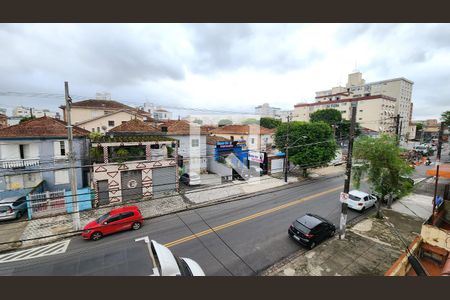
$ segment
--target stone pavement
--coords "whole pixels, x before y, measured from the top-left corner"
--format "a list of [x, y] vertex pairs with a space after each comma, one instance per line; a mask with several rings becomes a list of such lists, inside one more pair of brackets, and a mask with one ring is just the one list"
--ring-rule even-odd
[[[344, 240], [339, 240], [337, 236], [319, 245], [315, 249], [307, 251], [299, 245], [300, 250], [296, 253], [267, 269], [260, 275], [267, 276], [382, 276], [397, 259], [404, 249], [404, 245], [393, 232], [391, 227], [384, 221], [371, 216], [353, 226], [349, 227]], [[384, 214], [399, 232], [408, 245], [420, 231], [422, 223], [421, 219], [402, 214], [393, 210], [384, 210]]]

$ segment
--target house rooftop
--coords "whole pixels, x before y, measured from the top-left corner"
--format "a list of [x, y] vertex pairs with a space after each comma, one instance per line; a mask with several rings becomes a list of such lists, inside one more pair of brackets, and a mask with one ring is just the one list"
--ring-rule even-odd
[[218, 141], [219, 142], [226, 141], [230, 141], [232, 140], [222, 137], [218, 136], [214, 136], [208, 135], [207, 138], [207, 144], [210, 145], [216, 145]]
[[[77, 108], [87, 108], [106, 109], [131, 109], [133, 108], [117, 101], [113, 100], [108, 100], [90, 99], [86, 99], [88, 100], [84, 100], [72, 103], [72, 107]], [[62, 109], [66, 108], [65, 107], [65, 105], [59, 107]]]
[[[67, 137], [67, 123], [63, 121], [50, 117], [44, 116], [44, 117], [32, 119], [19, 124], [3, 128], [0, 129], [0, 138], [46, 138], [63, 137]], [[88, 136], [90, 132], [77, 126], [73, 126], [73, 133], [74, 137], [81, 137]]]
[[243, 134], [248, 135], [249, 133], [262, 134], [272, 134], [276, 131], [273, 129], [269, 129], [256, 124], [252, 124], [248, 125], [228, 125], [211, 130], [211, 133], [216, 134]]
[[209, 134], [208, 133], [207, 129], [195, 123], [189, 123], [188, 121], [184, 120], [168, 120], [163, 122], [158, 126], [161, 131], [161, 132], [165, 132], [169, 135], [187, 135], [194, 134], [198, 131], [195, 130], [191, 133], [191, 129], [199, 127], [200, 134], [203, 135]]
[[161, 133], [160, 129], [154, 126], [149, 123], [144, 122], [138, 119], [133, 119], [131, 120], [123, 123], [109, 130], [109, 132], [114, 133], [143, 134], [157, 133]]

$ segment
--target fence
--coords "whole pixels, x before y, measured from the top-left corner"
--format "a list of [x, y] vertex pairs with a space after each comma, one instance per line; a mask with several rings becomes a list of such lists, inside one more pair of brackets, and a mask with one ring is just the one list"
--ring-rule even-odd
[[62, 213], [66, 211], [65, 194], [65, 190], [60, 190], [58, 191], [30, 194], [27, 196], [28, 210], [28, 214], [30, 220], [33, 217], [47, 216], [50, 215]]

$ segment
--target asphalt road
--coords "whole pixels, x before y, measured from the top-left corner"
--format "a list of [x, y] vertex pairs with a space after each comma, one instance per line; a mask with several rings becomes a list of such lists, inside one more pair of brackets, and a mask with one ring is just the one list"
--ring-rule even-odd
[[[146, 236], [170, 247], [175, 255], [194, 259], [201, 265], [207, 275], [251, 275], [263, 270], [276, 262], [302, 248], [287, 236], [287, 230], [292, 221], [302, 215], [309, 212], [318, 214], [330, 220], [338, 226], [340, 213], [339, 193], [343, 190], [344, 177], [329, 179], [319, 179], [299, 187], [282, 189], [262, 195], [148, 220], [140, 230], [124, 232], [105, 237], [97, 242], [85, 241], [80, 237], [72, 238], [65, 253], [6, 263], [0, 263], [0, 275], [45, 275], [49, 276], [72, 275], [151, 275], [151, 264], [145, 243], [135, 243], [134, 238]], [[348, 221], [360, 215], [359, 212], [349, 210]], [[201, 237], [195, 238], [192, 233], [201, 233]], [[210, 230], [211, 226], [215, 231]]]

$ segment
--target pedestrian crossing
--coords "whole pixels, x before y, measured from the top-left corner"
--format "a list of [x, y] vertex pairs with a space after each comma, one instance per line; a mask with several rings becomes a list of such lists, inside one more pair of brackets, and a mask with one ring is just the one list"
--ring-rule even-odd
[[23, 260], [31, 259], [40, 257], [65, 253], [69, 245], [70, 240], [67, 240], [59, 242], [50, 244], [29, 249], [18, 251], [13, 252], [0, 255], [0, 264], [5, 263]]

